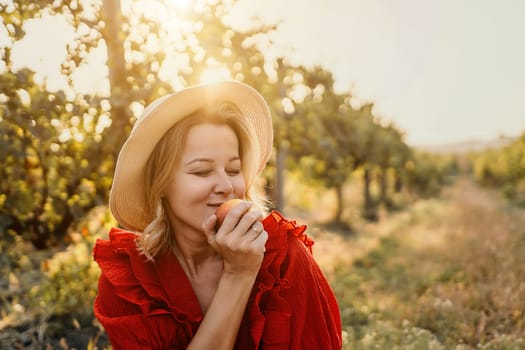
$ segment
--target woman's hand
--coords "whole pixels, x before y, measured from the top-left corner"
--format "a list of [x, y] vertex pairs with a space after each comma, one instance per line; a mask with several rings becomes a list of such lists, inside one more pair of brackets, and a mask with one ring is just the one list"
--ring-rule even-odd
[[231, 209], [226, 216], [222, 224], [216, 231], [215, 227], [217, 220], [216, 215], [210, 216], [203, 225], [203, 229], [207, 236], [209, 244], [222, 256], [224, 263], [224, 272], [228, 274], [253, 276], [257, 274], [263, 259], [265, 250], [265, 244], [268, 238], [268, 235], [261, 222], [263, 215], [261, 211], [253, 207], [253, 203], [246, 201], [242, 201]]

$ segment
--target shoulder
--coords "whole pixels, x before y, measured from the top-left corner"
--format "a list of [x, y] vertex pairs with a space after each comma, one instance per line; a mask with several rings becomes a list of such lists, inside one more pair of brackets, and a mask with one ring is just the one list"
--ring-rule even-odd
[[123, 285], [138, 284], [143, 279], [151, 279], [155, 271], [155, 264], [147, 259], [138, 249], [136, 243], [138, 236], [132, 232], [117, 228], [111, 228], [108, 239], [98, 239], [93, 250], [93, 257], [99, 266], [102, 274], [112, 285]]
[[262, 267], [274, 272], [282, 277], [288, 272], [297, 269], [310, 269], [315, 263], [312, 253], [312, 248], [314, 242], [306, 233], [307, 225], [298, 224], [295, 220], [286, 219], [280, 212], [273, 211], [263, 220], [263, 224], [268, 234], [268, 240], [266, 244], [266, 252]]
[[[159, 311], [161, 307], [169, 304], [159, 279], [158, 263], [149, 260], [138, 250], [136, 245], [137, 235], [129, 231], [113, 228], [110, 232], [107, 240], [101, 239], [97, 240], [93, 252], [94, 259], [100, 267], [101, 274], [99, 280], [99, 288], [97, 297], [98, 309], [97, 317], [112, 315], [121, 315], [136, 314], [138, 309], [140, 314], [148, 315]], [[165, 310], [160, 313], [169, 312]]]
[[288, 249], [304, 251], [305, 249], [311, 253], [315, 241], [306, 235], [307, 226], [303, 224], [299, 224], [294, 220], [287, 219], [282, 214], [277, 211], [273, 211], [263, 220], [263, 224], [269, 236], [267, 244], [267, 250], [280, 249]]
[[108, 239], [98, 239], [95, 244], [93, 251], [94, 259], [98, 262], [103, 259], [112, 258], [122, 254], [127, 255], [138, 255], [139, 253], [137, 249], [136, 242], [138, 236], [133, 232], [118, 228], [111, 228]]

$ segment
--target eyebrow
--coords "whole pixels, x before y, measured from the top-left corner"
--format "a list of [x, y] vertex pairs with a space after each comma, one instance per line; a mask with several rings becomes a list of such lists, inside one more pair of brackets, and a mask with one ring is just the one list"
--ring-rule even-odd
[[[184, 166], [187, 166], [195, 163], [202, 162], [209, 163], [211, 163], [215, 162], [211, 159], [205, 158], [197, 158], [193, 159], [184, 164]], [[235, 157], [231, 157], [228, 161], [229, 162], [240, 160], [240, 157], [236, 156]]]

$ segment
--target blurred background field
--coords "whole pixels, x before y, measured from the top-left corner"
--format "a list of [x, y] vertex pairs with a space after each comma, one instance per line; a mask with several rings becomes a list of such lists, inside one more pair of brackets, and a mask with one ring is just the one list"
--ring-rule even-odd
[[[507, 201], [498, 190], [481, 188], [468, 173], [455, 176], [437, 197], [412, 199], [396, 211], [381, 211], [380, 220], [371, 222], [353, 213], [359, 212], [360, 202], [354, 200], [362, 189], [357, 180], [349, 183], [346, 190], [349, 206], [345, 220], [352, 225], [335, 226], [329, 219], [334, 213], [332, 194], [291, 180], [285, 187], [291, 201], [284, 212], [309, 226], [308, 234], [315, 240], [314, 256], [326, 273], [339, 301], [344, 329], [345, 349], [522, 349], [525, 344], [524, 302], [525, 296], [525, 210]], [[38, 250], [16, 237], [9, 243], [2, 241], [2, 312], [0, 343], [6, 348], [19, 343], [19, 348], [38, 349], [45, 345], [58, 349], [109, 349], [105, 334], [91, 313], [99, 270], [90, 257], [94, 239], [107, 237], [108, 228], [115, 224], [105, 206], [94, 208], [68, 235], [68, 243], [52, 249]], [[311, 206], [307, 197], [317, 204]]]
[[[115, 223], [106, 206], [117, 152], [144, 105], [166, 92], [201, 82], [227, 78], [244, 81], [256, 87], [269, 102], [275, 127], [274, 154], [261, 179], [271, 207], [308, 226], [308, 233], [315, 241], [314, 254], [336, 293], [341, 311], [346, 349], [525, 349], [525, 133], [515, 130], [517, 135], [495, 135], [491, 141], [418, 146], [407, 141], [407, 132], [383, 114], [374, 101], [358, 98], [353, 90], [336, 88], [342, 77], [321, 64], [308, 65], [294, 62], [288, 49], [278, 51], [279, 24], [253, 20], [248, 29], [236, 27], [226, 20], [235, 8], [237, 1], [39, 1], [0, 1], [0, 162], [0, 349], [111, 349], [103, 329], [93, 317], [92, 306], [97, 291], [98, 267], [91, 258], [95, 239], [104, 238]], [[34, 27], [51, 34], [45, 40], [60, 38], [61, 45], [41, 49]], [[475, 129], [481, 121], [475, 114], [468, 129]], [[95, 83], [87, 78], [90, 73], [104, 76]], [[39, 57], [38, 63], [20, 64], [32, 56]]]

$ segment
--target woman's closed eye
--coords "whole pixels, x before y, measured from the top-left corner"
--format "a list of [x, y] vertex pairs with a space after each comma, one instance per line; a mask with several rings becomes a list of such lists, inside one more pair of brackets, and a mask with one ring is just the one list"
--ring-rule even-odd
[[240, 174], [240, 169], [226, 169], [226, 173], [229, 175], [234, 176]]
[[213, 169], [209, 169], [205, 168], [206, 169], [191, 169], [187, 170], [187, 174], [188, 172], [189, 174], [203, 177], [208, 176], [213, 172]]
[[[211, 169], [209, 169], [204, 170], [197, 170], [189, 171], [190, 174], [202, 177], [206, 177], [211, 175], [211, 174], [215, 171]], [[230, 176], [235, 176], [240, 174], [240, 169], [226, 169], [225, 172]]]

